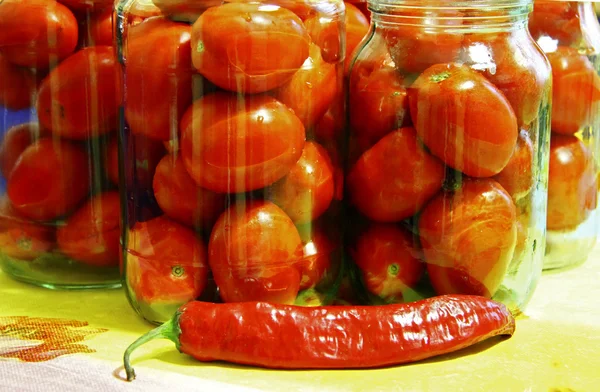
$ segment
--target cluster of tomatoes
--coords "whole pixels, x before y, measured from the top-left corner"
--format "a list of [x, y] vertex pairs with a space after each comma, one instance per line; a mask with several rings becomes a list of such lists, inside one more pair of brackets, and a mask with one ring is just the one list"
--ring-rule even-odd
[[[198, 296], [211, 298], [216, 284], [220, 299], [227, 302], [263, 300], [278, 303], [292, 303], [320, 297], [335, 277], [339, 264], [342, 230], [338, 224], [342, 194], [343, 90], [344, 52], [351, 53], [369, 29], [368, 19], [355, 7], [347, 4], [345, 21], [341, 19], [341, 9], [320, 9], [318, 3], [274, 0], [264, 4], [236, 1], [194, 7], [193, 2], [160, 0], [142, 10], [134, 3], [124, 14], [142, 16], [127, 26], [123, 41], [125, 93], [124, 114], [131, 141], [125, 143], [126, 164], [128, 151], [134, 151], [138, 136], [163, 143], [169, 152], [161, 158], [149, 184], [125, 174], [125, 184], [136, 190], [148, 187], [159, 213], [141, 218], [135, 212], [129, 220], [126, 244], [126, 274], [129, 292], [142, 308], [155, 315], [164, 305], [178, 305]], [[345, 22], [349, 32], [345, 47], [341, 32]], [[141, 210], [144, 206], [132, 205], [132, 210]], [[170, 310], [154, 317], [167, 317]]]
[[115, 189], [118, 182], [117, 162], [108, 162], [109, 149], [116, 150], [116, 136], [119, 101], [118, 85], [120, 78], [112, 44], [112, 0], [93, 1], [81, 0], [5, 0], [0, 5], [0, 104], [10, 111], [34, 107], [38, 116], [38, 122], [19, 125], [5, 131], [0, 149], [0, 169], [6, 182], [7, 191], [2, 200], [0, 242], [2, 253], [20, 260], [32, 260], [47, 254], [61, 254], [88, 266], [117, 268], [119, 260], [119, 243], [120, 197]]
[[406, 11], [400, 23], [383, 24], [356, 57], [349, 78], [350, 166], [347, 175], [347, 201], [354, 209], [359, 223], [351, 232], [351, 254], [367, 290], [387, 302], [402, 301], [407, 293], [429, 286], [438, 294], [458, 293], [494, 296], [512, 264], [520, 263], [535, 218], [532, 214], [534, 184], [540, 170], [537, 155], [538, 134], [549, 104], [550, 70], [546, 60], [526, 31], [480, 33], [458, 29], [429, 28], [424, 19], [431, 17], [438, 23], [461, 24], [462, 13], [449, 9], [438, 10], [440, 19]]
[[[580, 4], [573, 2], [536, 2], [529, 26], [532, 35], [538, 42], [547, 55], [552, 67], [553, 93], [549, 174], [547, 228], [556, 231], [570, 231], [575, 229], [588, 218], [597, 206], [598, 180], [597, 156], [595, 156], [589, 143], [592, 130], [597, 134], [600, 123], [600, 79], [597, 70], [600, 65], [600, 59], [596, 59], [594, 65], [585, 54], [579, 52], [577, 48], [583, 41], [583, 24], [588, 22], [581, 20]], [[597, 52], [600, 48], [592, 48]]]

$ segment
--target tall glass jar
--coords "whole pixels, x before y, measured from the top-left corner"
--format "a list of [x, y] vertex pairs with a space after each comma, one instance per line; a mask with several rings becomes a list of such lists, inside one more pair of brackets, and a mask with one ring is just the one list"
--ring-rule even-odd
[[[343, 65], [345, 58], [343, 35], [343, 2], [334, 0], [308, 2], [278, 0], [209, 2], [154, 0], [128, 0], [118, 3], [117, 36], [125, 81], [121, 138], [125, 232], [122, 253], [128, 298], [136, 311], [151, 323], [168, 320], [178, 306], [192, 299], [231, 302], [263, 300], [278, 303], [316, 304], [331, 302], [341, 255], [341, 224], [343, 120]], [[141, 154], [158, 163], [141, 169], [131, 164]], [[148, 142], [163, 144], [167, 151], [150, 149]]]
[[598, 177], [600, 162], [600, 26], [594, 12], [593, 3], [589, 1], [536, 1], [529, 25], [531, 34], [548, 56], [552, 67], [553, 85], [552, 129], [550, 154], [548, 197], [547, 244], [544, 268], [548, 269], [572, 266], [584, 262], [593, 248], [599, 233], [600, 217], [598, 206]]
[[112, 43], [112, 0], [62, 0], [58, 2], [42, 0], [3, 0], [0, 5], [0, 158], [0, 266], [5, 273], [18, 280], [49, 288], [75, 289], [120, 286], [119, 268], [120, 204], [116, 178], [109, 175], [107, 157], [111, 145], [116, 142], [119, 72]]
[[533, 2], [526, 0], [504, 0], [460, 1], [374, 0], [369, 2], [371, 29], [352, 65], [349, 77], [348, 99], [349, 153], [346, 190], [352, 218], [347, 239], [347, 249], [353, 261], [347, 281], [358, 301], [370, 303], [403, 302], [437, 294], [457, 293], [482, 295], [502, 301], [515, 311], [522, 310], [532, 294], [541, 271], [545, 232], [551, 78], [548, 61], [528, 33], [527, 21]]

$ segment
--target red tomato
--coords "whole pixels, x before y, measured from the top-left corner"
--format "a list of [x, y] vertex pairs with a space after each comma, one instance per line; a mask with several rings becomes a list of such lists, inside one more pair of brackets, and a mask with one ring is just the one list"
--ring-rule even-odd
[[530, 39], [526, 30], [520, 30], [516, 32], [496, 34], [473, 34], [466, 37], [466, 43], [469, 62], [473, 68], [479, 71], [501, 91], [510, 103], [514, 111], [519, 126], [526, 126], [532, 123], [538, 116], [544, 95], [548, 89], [551, 74], [549, 64], [540, 49]]
[[195, 234], [192, 230], [161, 216], [145, 222], [138, 222], [129, 232], [129, 236], [126, 265], [126, 277], [128, 285], [139, 301], [147, 303], [155, 303], [182, 304], [198, 297], [207, 285], [208, 267], [206, 246]]
[[553, 134], [551, 138], [548, 191], [547, 230], [567, 230], [575, 228], [584, 221], [597, 206], [597, 197], [598, 185], [593, 153], [584, 143], [574, 136]]
[[341, 48], [343, 43], [341, 30], [344, 26], [346, 31], [345, 64], [347, 70], [352, 60], [352, 55], [355, 49], [365, 36], [369, 30], [370, 24], [368, 20], [357, 7], [345, 2], [345, 18], [343, 22], [330, 16], [326, 17], [321, 13], [315, 13], [306, 19], [304, 23], [309, 34], [312, 40], [321, 50], [322, 58], [329, 63], [338, 63], [341, 59], [342, 52]]
[[394, 130], [410, 124], [410, 119], [407, 93], [404, 80], [401, 74], [397, 72], [388, 53], [386, 55], [376, 59], [358, 57], [352, 68], [349, 85], [349, 120], [353, 138], [357, 140], [359, 150], [363, 152], [375, 144], [384, 136]]
[[488, 177], [499, 173], [507, 164], [516, 145], [518, 130], [516, 118], [510, 104], [502, 93], [484, 77], [466, 66], [451, 64], [439, 64], [431, 67], [421, 74], [408, 90], [411, 117], [419, 136], [434, 155], [440, 158], [448, 165], [470, 176], [479, 177]]
[[66, 138], [77, 139], [85, 139], [107, 133], [116, 129], [118, 125], [117, 118], [120, 99], [119, 85], [120, 79], [119, 70], [112, 47], [104, 46], [98, 46], [83, 49], [71, 56], [54, 69], [41, 84], [37, 100], [37, 110], [40, 123], [46, 128], [52, 130], [53, 134]]
[[462, 187], [453, 192], [442, 192], [429, 202], [420, 214], [419, 223], [419, 235], [431, 283], [438, 294], [469, 294], [490, 297], [497, 291], [505, 276], [509, 264], [513, 256], [517, 240], [517, 215], [516, 208], [509, 194], [496, 182], [490, 179], [477, 179], [463, 178]]
[[[446, 63], [454, 61], [459, 57], [463, 44], [463, 34], [440, 32], [440, 29], [427, 29], [421, 26], [411, 25], [411, 18], [405, 20], [406, 24], [400, 25], [389, 29], [385, 29], [382, 34], [387, 44], [391, 56], [394, 61], [397, 68], [408, 73], [420, 73], [433, 65], [441, 63]], [[422, 24], [423, 20], [420, 18], [414, 18], [413, 24]]]
[[340, 33], [343, 22], [339, 19], [328, 17], [324, 18], [322, 13], [315, 13], [308, 17], [304, 22], [305, 27], [314, 45], [320, 48], [322, 59], [328, 63], [336, 63], [340, 61], [342, 56], [342, 34]]
[[533, 144], [527, 131], [521, 130], [514, 150], [508, 163], [501, 172], [493, 178], [516, 200], [528, 194], [532, 187], [534, 182], [532, 171], [534, 164], [534, 149]]
[[319, 217], [328, 209], [334, 194], [334, 180], [333, 167], [327, 152], [324, 148], [315, 142], [306, 142], [302, 155], [298, 161], [284, 178], [273, 184], [269, 192], [270, 199], [287, 213], [294, 223], [300, 224], [309, 222]]
[[291, 80], [274, 91], [274, 96], [281, 102], [290, 107], [300, 119], [306, 128], [312, 127], [321, 119], [335, 98], [338, 91], [337, 74], [336, 66], [325, 62], [322, 58], [319, 48], [315, 45], [311, 43], [310, 56], [302, 66], [294, 75]]
[[345, 1], [345, 4], [351, 4], [353, 5], [360, 10], [369, 21], [371, 17], [371, 13], [368, 9], [368, 2], [363, 0], [359, 0], [357, 1], [351, 0], [353, 1]]
[[6, 108], [14, 110], [18, 110], [28, 108], [33, 105], [35, 92], [37, 85], [36, 75], [32, 70], [15, 65], [11, 63], [0, 53], [0, 104]]
[[569, 46], [577, 42], [581, 37], [582, 27], [578, 9], [581, 4], [574, 2], [540, 1], [538, 0], [534, 2], [534, 9], [529, 18], [529, 30], [531, 34], [536, 40], [544, 36], [548, 36], [557, 41], [559, 45]]
[[71, 9], [75, 11], [80, 11], [101, 10], [107, 8], [111, 8], [115, 0], [57, 0], [58, 2], [63, 4]]
[[420, 280], [425, 270], [424, 264], [419, 260], [419, 253], [415, 246], [412, 234], [404, 229], [400, 228], [393, 224], [373, 224], [358, 238], [353, 255], [354, 261], [361, 271], [364, 282], [368, 291], [390, 303], [403, 301], [403, 295], [405, 291], [414, 288]]
[[57, 232], [57, 243], [60, 250], [69, 257], [77, 261], [96, 267], [116, 267], [119, 263], [119, 251], [120, 229], [119, 223], [121, 218], [119, 193], [115, 191], [110, 191], [94, 196], [70, 216], [65, 225], [59, 228]]
[[335, 279], [340, 267], [338, 260], [339, 254], [341, 247], [341, 236], [339, 232], [339, 228], [334, 228], [326, 227], [324, 223], [310, 224], [299, 226], [298, 227], [303, 246], [303, 257], [297, 262], [296, 266], [300, 270], [301, 276], [300, 290], [304, 290], [312, 288], [322, 283], [330, 284]]
[[0, 201], [0, 248], [2, 253], [10, 257], [22, 260], [33, 260], [52, 250], [54, 243], [55, 231], [53, 226], [37, 224], [33, 222], [28, 222], [18, 215], [7, 198], [3, 197]]
[[106, 10], [89, 15], [87, 15], [86, 21], [80, 29], [80, 33], [82, 36], [84, 46], [113, 46], [113, 27], [112, 23], [113, 19], [113, 11], [112, 7], [108, 7]]
[[407, 127], [395, 131], [387, 135], [362, 155], [351, 170], [347, 180], [350, 200], [362, 214], [375, 221], [386, 222], [400, 221], [413, 215], [420, 210], [423, 205], [441, 189], [445, 172], [444, 167], [436, 158], [424, 151], [417, 141], [415, 130]]
[[590, 125], [600, 109], [598, 105], [600, 98], [600, 79], [592, 64], [586, 56], [578, 53], [576, 49], [567, 47], [558, 47], [556, 51], [547, 54], [552, 67], [553, 86], [552, 117], [552, 132], [568, 135], [572, 135], [586, 125]]
[[0, 171], [5, 178], [8, 179], [18, 159], [26, 148], [48, 133], [39, 128], [38, 123], [27, 123], [25, 124], [18, 125], [7, 130], [0, 146]]
[[192, 227], [206, 228], [210, 229], [225, 207], [225, 195], [216, 193], [199, 187], [189, 175], [181, 158], [176, 155], [166, 155], [157, 166], [153, 182], [154, 195], [158, 204], [166, 215], [179, 222]]
[[198, 71], [217, 86], [228, 90], [249, 93], [256, 93], [270, 90], [287, 82], [302, 65], [309, 56], [309, 48], [310, 38], [300, 18], [285, 8], [269, 7], [256, 3], [229, 3], [219, 6], [210, 8], [200, 16], [193, 26], [192, 33], [192, 61]]
[[286, 106], [269, 96], [248, 96], [240, 99], [237, 95], [222, 93], [207, 95], [196, 101], [187, 111], [181, 121], [181, 152], [187, 169], [192, 178], [203, 188], [222, 193], [243, 192], [262, 188], [271, 184], [289, 173], [300, 157], [304, 146], [305, 132], [301, 121]]
[[78, 31], [77, 20], [71, 11], [64, 6], [52, 0], [5, 0], [0, 3], [0, 49], [9, 61], [20, 66], [45, 68], [67, 57], [74, 51], [77, 44]]
[[[297, 15], [300, 19], [304, 21], [316, 13], [321, 11], [318, 9], [324, 7], [326, 12], [332, 12], [331, 3], [323, 3], [310, 0], [269, 0], [265, 4], [276, 6], [290, 10]], [[229, 3], [247, 3], [249, 0], [225, 0]], [[189, 0], [181, 0], [185, 2]]]
[[191, 23], [195, 22], [199, 16], [207, 9], [211, 7], [218, 6], [224, 2], [221, 0], [152, 0], [153, 4], [161, 10], [163, 15], [167, 16], [173, 20], [190, 22]]
[[[135, 184], [136, 187], [146, 189], [151, 188], [157, 165], [165, 155], [165, 149], [163, 144], [159, 141], [148, 138], [142, 135], [129, 136], [129, 142], [125, 156], [125, 181], [129, 184]], [[108, 177], [115, 185], [119, 185], [119, 166], [118, 157], [119, 152], [117, 140], [113, 138], [108, 147], [107, 167]]]
[[85, 198], [89, 191], [89, 167], [87, 154], [79, 147], [68, 142], [44, 138], [26, 148], [17, 162], [13, 169], [7, 185], [7, 193], [16, 211], [25, 217], [37, 220], [50, 220], [68, 214]]
[[348, 71], [356, 54], [355, 51], [363, 39], [369, 31], [370, 25], [369, 21], [359, 9], [350, 3], [345, 3], [345, 7], [346, 11], [345, 15], [346, 37], [346, 46], [345, 50], [346, 56], [345, 58], [344, 69]]
[[187, 24], [172, 22], [166, 19], [159, 17], [148, 19], [130, 29], [127, 40], [127, 59], [125, 72], [127, 97], [125, 104], [125, 117], [133, 134], [142, 134], [158, 140], [167, 141], [177, 134], [178, 121], [192, 101], [192, 76], [190, 40], [192, 28]]
[[222, 299], [226, 302], [259, 301], [292, 304], [298, 293], [301, 280], [301, 275], [296, 265], [297, 261], [303, 257], [303, 247], [298, 231], [289, 217], [278, 207], [270, 202], [258, 201], [251, 201], [246, 204], [236, 204], [222, 214], [213, 228], [209, 244], [209, 262]]

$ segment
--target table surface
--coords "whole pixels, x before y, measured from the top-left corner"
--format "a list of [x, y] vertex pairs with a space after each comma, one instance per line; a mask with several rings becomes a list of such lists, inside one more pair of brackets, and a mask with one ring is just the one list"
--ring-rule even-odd
[[[154, 341], [138, 349], [132, 360], [138, 377], [131, 383], [123, 381], [122, 354], [127, 345], [151, 328], [131, 310], [122, 290], [70, 291], [51, 291], [15, 282], [0, 272], [0, 390], [39, 391], [151, 391], [155, 390], [204, 391], [224, 390], [229, 391], [275, 390], [298, 391], [516, 391], [600, 391], [600, 246], [597, 246], [586, 263], [576, 268], [559, 272], [545, 273], [524, 316], [519, 318], [514, 336], [509, 339], [495, 339], [453, 354], [409, 365], [375, 370], [317, 371], [275, 371], [218, 363], [200, 363], [177, 351], [172, 343], [166, 340]], [[10, 358], [12, 353], [37, 344], [34, 340], [24, 340], [23, 331], [29, 331], [31, 339], [48, 332], [40, 325], [44, 318], [56, 318], [89, 322], [88, 326], [68, 329], [88, 338], [71, 348], [93, 352], [65, 355], [58, 349], [55, 359], [39, 362], [26, 362]], [[32, 319], [17, 319], [24, 328], [6, 327], [15, 316], [28, 316]]]

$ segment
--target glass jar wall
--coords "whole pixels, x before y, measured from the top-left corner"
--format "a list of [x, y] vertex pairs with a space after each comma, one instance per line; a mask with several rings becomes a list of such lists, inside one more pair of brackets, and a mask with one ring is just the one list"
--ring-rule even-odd
[[384, 303], [408, 301], [436, 294], [458, 293], [484, 295], [504, 302], [514, 311], [522, 310], [532, 293], [541, 272], [546, 213], [551, 74], [548, 61], [527, 31], [527, 20], [532, 4], [527, 0], [459, 1], [374, 0], [369, 3], [372, 23], [370, 33], [352, 63], [348, 90], [349, 162], [346, 180], [346, 198], [351, 208], [347, 248], [352, 260], [346, 283], [353, 300], [365, 303]]
[[120, 286], [119, 263], [120, 210], [117, 177], [111, 176], [108, 156], [112, 145], [116, 146], [119, 74], [112, 42], [112, 0], [62, 0], [57, 2], [45, 0], [5, 0], [0, 3], [0, 194], [0, 265], [6, 274], [16, 279], [45, 287], [70, 289]]
[[117, 37], [125, 81], [121, 138], [125, 229], [122, 252], [128, 298], [137, 312], [152, 323], [168, 320], [179, 305], [193, 299], [230, 302], [263, 300], [268, 302], [314, 305], [331, 302], [341, 258], [341, 201], [343, 194], [342, 154], [344, 125], [343, 100], [343, 5], [341, 1], [302, 2], [277, 0], [209, 2], [151, 0], [120, 1], [117, 13]]
[[553, 85], [552, 129], [548, 194], [547, 241], [544, 269], [572, 266], [585, 261], [595, 244], [600, 222], [598, 211], [598, 174], [600, 154], [600, 84], [600, 26], [596, 18], [592, 2], [536, 1], [529, 25], [532, 36], [546, 53], [552, 65]]

